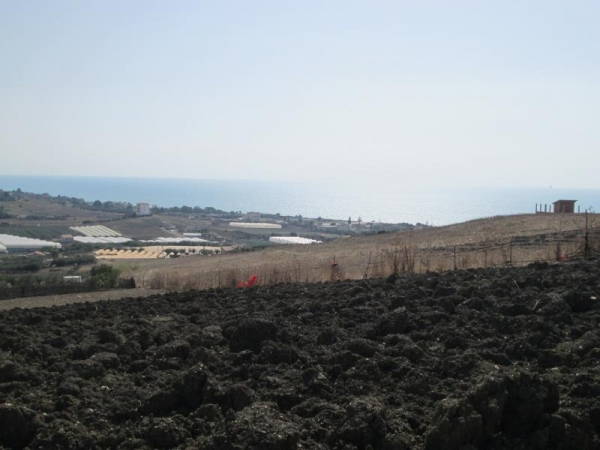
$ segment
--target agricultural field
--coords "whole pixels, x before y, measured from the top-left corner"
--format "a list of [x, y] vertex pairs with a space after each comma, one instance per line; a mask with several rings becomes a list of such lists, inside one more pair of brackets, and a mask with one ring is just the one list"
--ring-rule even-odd
[[[582, 250], [585, 215], [567, 215], [533, 214], [489, 218], [443, 227], [371, 236], [349, 237], [326, 243], [306, 246], [277, 246], [253, 252], [226, 254], [211, 258], [151, 261], [142, 261], [134, 275], [139, 286], [166, 289], [197, 289], [235, 285], [236, 280], [245, 280], [251, 275], [258, 275], [262, 283], [301, 281], [325, 281], [335, 279], [357, 279], [390, 275], [393, 271], [408, 272], [442, 271], [452, 269], [526, 264], [536, 260], [553, 260], [570, 258]], [[592, 235], [598, 232], [598, 215], [590, 215], [589, 228]]]
[[121, 218], [123, 214], [91, 211], [82, 209], [67, 202], [57, 202], [42, 196], [30, 196], [25, 194], [14, 201], [4, 201], [0, 203], [4, 211], [13, 217], [0, 220], [0, 233], [39, 239], [57, 239], [64, 234], [72, 234], [70, 227], [89, 222], [104, 222]]
[[222, 222], [217, 220], [213, 221], [206, 219], [191, 218], [183, 215], [152, 215], [154, 216], [126, 219], [111, 223], [110, 227], [125, 236], [138, 240], [148, 240], [160, 237], [182, 237], [185, 230], [202, 231], [202, 237], [210, 241], [215, 241], [225, 245], [232, 245], [248, 247], [270, 246], [269, 239], [272, 235], [287, 236], [294, 234], [321, 240], [330, 240], [337, 239], [341, 236], [328, 233], [315, 232], [299, 226], [291, 225], [284, 228], [259, 228], [255, 227], [245, 228], [230, 226], [228, 221]]
[[71, 230], [66, 225], [49, 225], [44, 220], [44, 224], [32, 225], [27, 225], [23, 223], [17, 223], [2, 225], [0, 227], [0, 233], [29, 238], [45, 240], [59, 239], [61, 235], [71, 233]]
[[233, 250], [229, 247], [207, 246], [187, 246], [173, 245], [157, 246], [155, 245], [143, 247], [127, 249], [101, 249], [94, 252], [95, 257], [99, 260], [112, 260], [135, 259], [158, 259], [218, 254], [227, 251]]
[[[18, 219], [27, 221], [26, 216], [35, 216], [41, 218], [38, 220], [60, 220], [70, 224], [71, 222], [78, 223], [90, 220], [109, 220], [119, 218], [123, 215], [121, 214], [86, 210], [73, 205], [66, 201], [60, 202], [41, 196], [28, 196], [25, 194], [14, 201], [5, 201], [0, 203], [6, 212], [16, 217], [22, 216], [24, 219]], [[8, 219], [9, 222], [14, 219]]]
[[0, 311], [0, 447], [15, 449], [87, 448], [92, 449], [278, 449], [356, 450], [375, 449], [451, 450], [560, 449], [595, 450], [600, 449], [600, 385], [598, 324], [600, 319], [599, 261], [559, 264], [538, 263], [523, 267], [493, 268], [410, 275], [380, 279], [222, 289], [70, 304], [55, 307]]
[[[136, 262], [126, 271], [128, 277], [134, 277], [138, 286], [172, 290], [197, 289], [232, 286], [252, 275], [258, 275], [260, 284], [297, 281], [312, 282], [342, 279], [357, 279], [386, 276], [394, 272], [421, 272], [468, 268], [527, 264], [534, 260], [567, 260], [582, 254], [584, 214], [532, 214], [486, 218], [448, 226], [362, 236], [344, 236], [320, 232], [311, 227], [293, 220], [282, 229], [236, 228], [229, 225], [236, 217], [227, 212], [222, 218], [174, 213], [131, 218], [121, 214], [88, 211], [38, 196], [2, 204], [36, 213], [54, 213], [68, 218], [39, 220], [35, 225], [26, 225], [30, 220], [12, 218], [2, 227], [16, 231], [15, 235], [48, 239], [75, 232], [66, 226], [103, 225], [127, 238], [148, 240], [160, 238], [183, 238], [185, 232], [198, 233], [213, 246], [235, 250], [227, 254], [188, 258], [132, 258], [142, 252], [129, 249], [138, 243], [128, 243], [116, 249], [116, 254], [97, 255], [107, 264], [121, 265], [130, 258]], [[325, 243], [306, 246], [282, 246], [269, 242], [270, 237], [296, 237], [320, 240]], [[598, 229], [598, 214], [589, 216], [589, 229], [593, 238]], [[104, 223], [90, 218], [107, 214], [119, 219]], [[81, 251], [97, 251], [100, 246], [76, 246]], [[72, 216], [67, 213], [76, 210]]]
[[131, 217], [131, 214], [85, 209], [64, 199], [37, 194], [19, 193], [14, 201], [4, 201], [0, 202], [4, 212], [13, 217], [0, 220], [0, 232], [18, 236], [45, 239], [57, 239], [64, 234], [76, 234], [71, 227], [103, 225], [132, 240], [148, 240], [164, 237], [181, 237], [185, 231], [201, 232], [206, 239], [224, 245], [251, 247], [269, 246], [269, 239], [271, 235], [283, 236], [294, 235], [326, 241], [339, 238], [340, 234], [323, 231], [317, 231], [293, 222], [287, 224], [282, 228], [241, 228], [230, 226], [231, 221], [240, 218], [230, 213], [220, 213], [214, 212], [210, 218], [199, 215], [167, 212], [144, 217]]
[[156, 215], [152, 216], [130, 218], [111, 223], [110, 228], [122, 234], [135, 240], [141, 240], [154, 239], [158, 237], [178, 237], [178, 233], [165, 229], [165, 222], [171, 223], [175, 226], [186, 227], [189, 220], [170, 217], [168, 218]]

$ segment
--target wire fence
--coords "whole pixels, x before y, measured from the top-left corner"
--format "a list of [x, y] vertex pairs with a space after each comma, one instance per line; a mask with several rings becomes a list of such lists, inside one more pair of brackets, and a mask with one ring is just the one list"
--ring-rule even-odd
[[542, 261], [564, 262], [588, 258], [600, 254], [600, 232], [583, 230], [511, 238], [505, 241], [491, 241], [474, 244], [438, 247], [430, 247], [408, 243], [374, 249], [366, 253], [347, 255], [316, 256], [292, 259], [283, 263], [267, 261], [243, 267], [234, 266], [195, 273], [171, 272], [160, 269], [138, 281], [138, 285], [152, 289], [186, 290], [235, 287], [238, 283], [256, 275], [258, 285], [266, 285], [282, 283], [317, 282], [351, 279], [383, 278], [392, 274], [415, 273], [475, 268], [519, 266]]

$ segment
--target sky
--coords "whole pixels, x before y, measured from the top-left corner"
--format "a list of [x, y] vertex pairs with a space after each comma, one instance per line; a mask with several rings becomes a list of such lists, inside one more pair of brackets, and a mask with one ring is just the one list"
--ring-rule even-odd
[[0, 175], [101, 176], [357, 182], [439, 186], [600, 188], [600, 1], [517, 0], [273, 1], [60, 1], [0, 0]]

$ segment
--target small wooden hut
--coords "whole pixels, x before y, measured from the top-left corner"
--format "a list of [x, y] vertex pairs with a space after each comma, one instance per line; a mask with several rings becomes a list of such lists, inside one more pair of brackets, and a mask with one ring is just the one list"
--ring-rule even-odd
[[553, 203], [554, 209], [554, 213], [574, 213], [575, 211], [575, 202], [578, 200], [558, 200]]

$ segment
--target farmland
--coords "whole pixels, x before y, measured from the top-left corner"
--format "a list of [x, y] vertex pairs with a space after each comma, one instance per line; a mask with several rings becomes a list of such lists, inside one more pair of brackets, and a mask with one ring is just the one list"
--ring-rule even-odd
[[371, 449], [457, 450], [466, 449], [563, 449], [596, 450], [600, 447], [600, 417], [597, 325], [600, 318], [597, 260], [563, 264], [538, 263], [524, 268], [493, 268], [402, 276], [398, 278], [268, 286], [168, 294], [40, 308], [0, 311], [0, 421], [0, 448], [24, 448], [167, 448], [238, 449], [245, 448], [342, 450]]
[[[524, 264], [536, 260], [554, 260], [576, 256], [581, 250], [585, 220], [583, 215], [541, 215], [497, 216], [444, 227], [371, 236], [348, 237], [319, 245], [275, 247], [247, 253], [226, 254], [212, 258], [147, 261], [141, 262], [133, 275], [140, 286], [170, 289], [196, 289], [233, 285], [235, 280], [245, 279], [255, 273], [263, 283], [321, 281], [338, 279], [386, 276], [397, 270], [415, 272], [440, 271], [458, 268], [483, 267]], [[596, 216], [589, 216], [591, 236], [597, 236]]]
[[214, 255], [226, 251], [233, 250], [228, 247], [207, 246], [175, 245], [154, 245], [137, 248], [127, 249], [105, 249], [97, 250], [94, 254], [97, 259], [101, 260], [106, 259], [111, 260], [134, 259], [149, 259], [172, 258], [176, 256], [190, 256], [198, 254]]
[[[393, 273], [439, 271], [467, 268], [523, 265], [534, 260], [567, 260], [583, 256], [585, 216], [581, 214], [529, 214], [486, 218], [443, 227], [416, 229], [401, 227], [405, 231], [387, 232], [383, 228], [379, 234], [361, 235], [355, 231], [348, 235], [323, 230], [319, 224], [334, 223], [315, 219], [273, 217], [265, 220], [284, 225], [283, 229], [239, 228], [229, 225], [236, 216], [231, 213], [196, 213], [166, 212], [140, 217], [134, 217], [105, 210], [93, 211], [75, 206], [69, 202], [32, 194], [24, 194], [15, 201], [5, 203], [12, 211], [25, 210], [35, 217], [52, 212], [54, 218], [38, 219], [13, 217], [4, 222], [4, 228], [21, 230], [51, 230], [54, 236], [63, 231], [110, 229], [124, 237], [115, 239], [132, 240], [119, 245], [98, 243], [91, 245], [65, 244], [64, 257], [75, 257], [82, 252], [95, 255], [102, 263], [116, 266], [126, 278], [134, 277], [137, 287], [171, 290], [201, 289], [231, 286], [256, 274], [261, 285], [282, 282], [310, 282], [383, 277]], [[162, 247], [159, 252], [140, 240], [184, 239], [191, 239], [205, 239], [202, 244], [183, 242], [188, 250], [165, 252], [168, 248], [172, 250], [182, 244], [155, 243]], [[590, 250], [597, 248], [598, 215], [589, 214]], [[271, 236], [286, 241], [308, 242], [312, 238], [325, 243], [302, 246], [281, 246], [269, 241]], [[76, 266], [69, 270], [68, 275], [86, 275], [90, 266]], [[128, 211], [128, 206], [111, 204], [110, 208]], [[96, 215], [104, 220], [92, 220]], [[42, 237], [51, 231], [38, 233]], [[91, 228], [80, 228], [83, 224]]]

